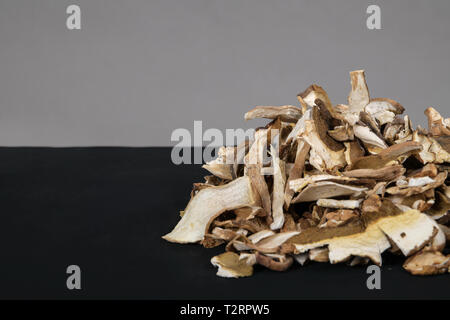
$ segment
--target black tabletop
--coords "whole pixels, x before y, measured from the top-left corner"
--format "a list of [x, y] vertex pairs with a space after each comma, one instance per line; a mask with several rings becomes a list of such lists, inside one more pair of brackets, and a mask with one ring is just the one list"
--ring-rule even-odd
[[[333, 265], [321, 263], [311, 263], [303, 267], [295, 264], [289, 271], [280, 273], [256, 267], [253, 277], [237, 279], [226, 279], [215, 276], [216, 270], [210, 263], [211, 257], [224, 251], [223, 247], [206, 249], [199, 245], [181, 245], [166, 242], [160, 238], [174, 227], [189, 198], [192, 183], [202, 181], [206, 172], [198, 165], [174, 165], [171, 161], [169, 148], [0, 148], [0, 206], [1, 210], [0, 235], [0, 298], [58, 299], [63, 298], [176, 299], [321, 299], [371, 298], [376, 299], [406, 298], [450, 299], [450, 276], [413, 277], [400, 267], [404, 259], [387, 254], [383, 256], [380, 290], [368, 290], [366, 283], [368, 276], [365, 267], [350, 267], [343, 264]], [[77, 264], [81, 269], [81, 290], [68, 290], [66, 286], [66, 267]]]

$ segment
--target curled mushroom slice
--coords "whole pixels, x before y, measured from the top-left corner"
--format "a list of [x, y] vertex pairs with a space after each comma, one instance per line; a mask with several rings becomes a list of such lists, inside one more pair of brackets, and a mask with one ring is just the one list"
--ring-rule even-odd
[[258, 252], [256, 252], [256, 260], [258, 264], [265, 266], [265, 267], [274, 271], [284, 271], [288, 269], [292, 264], [293, 262], [293, 258], [289, 256], [290, 257], [286, 257], [283, 261], [277, 260], [265, 255]]
[[339, 183], [324, 181], [326, 182], [319, 182], [310, 184], [300, 192], [298, 196], [293, 199], [292, 203], [315, 201], [321, 198], [330, 198], [349, 195], [358, 196], [369, 189], [362, 187], [356, 187], [347, 185], [337, 184]]
[[251, 276], [253, 273], [253, 269], [252, 265], [247, 264], [244, 260], [241, 260], [239, 256], [235, 253], [231, 252], [225, 252], [225, 253], [215, 256], [211, 259], [211, 263], [215, 266], [218, 267], [217, 276], [229, 278], [235, 278]]
[[369, 96], [369, 92], [367, 86], [364, 73], [364, 70], [358, 70], [350, 72], [351, 84], [351, 91], [348, 97], [348, 103], [351, 111], [358, 114], [366, 107], [370, 100]]
[[206, 230], [212, 220], [223, 212], [240, 207], [254, 205], [255, 199], [250, 182], [249, 177], [241, 177], [223, 186], [206, 188], [198, 192], [191, 200], [184, 211], [184, 215], [174, 229], [163, 237], [166, 241], [182, 243], [190, 243], [199, 241], [203, 239]]
[[251, 110], [245, 114], [245, 120], [250, 120], [258, 118], [262, 118], [273, 119], [279, 118], [285, 122], [296, 122], [300, 119], [302, 115], [302, 111], [300, 108], [290, 105], [286, 105], [284, 106], [258, 106]]
[[440, 252], [424, 251], [426, 252], [421, 252], [407, 259], [403, 265], [403, 268], [409, 272], [414, 275], [429, 275], [442, 274], [447, 272], [450, 265], [450, 257], [446, 257]]

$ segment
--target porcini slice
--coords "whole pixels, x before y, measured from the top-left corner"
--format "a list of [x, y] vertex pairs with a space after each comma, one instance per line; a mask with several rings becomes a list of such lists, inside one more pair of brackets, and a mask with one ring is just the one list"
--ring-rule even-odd
[[323, 207], [331, 208], [348, 209], [354, 209], [359, 207], [362, 201], [362, 199], [358, 200], [345, 200], [325, 199], [318, 199], [317, 201], [317, 205]]
[[347, 177], [360, 178], [370, 178], [375, 179], [381, 181], [390, 181], [395, 180], [402, 176], [406, 171], [404, 167], [400, 165], [394, 165], [376, 169], [359, 169], [347, 171], [344, 171], [342, 174]]
[[217, 276], [228, 278], [235, 278], [251, 276], [253, 273], [253, 269], [252, 265], [247, 263], [244, 259], [240, 259], [240, 257], [238, 254], [231, 252], [225, 252], [225, 253], [215, 256], [211, 259], [211, 263], [215, 266], [218, 267]]
[[284, 223], [284, 215], [283, 211], [284, 199], [285, 183], [286, 179], [285, 174], [285, 162], [279, 159], [278, 150], [271, 145], [271, 151], [273, 162], [273, 167], [274, 171], [273, 178], [272, 204], [272, 219], [273, 221], [270, 226], [271, 229], [274, 230], [280, 229]]
[[440, 252], [424, 251], [426, 252], [421, 252], [407, 259], [403, 265], [403, 268], [409, 272], [414, 275], [429, 275], [442, 274], [447, 272], [450, 265], [450, 257], [446, 257]]
[[370, 102], [366, 106], [364, 110], [377, 120], [380, 125], [391, 123], [394, 119], [396, 115], [403, 113], [404, 109], [402, 105], [401, 105], [396, 101], [391, 99], [385, 98], [375, 98], [370, 100]]
[[370, 101], [369, 94], [365, 78], [364, 70], [358, 70], [350, 72], [351, 84], [351, 91], [348, 97], [349, 108], [351, 112], [358, 113], [364, 110], [364, 109]]
[[163, 237], [166, 241], [181, 243], [191, 243], [201, 241], [211, 220], [220, 214], [226, 211], [245, 206], [251, 206], [255, 202], [255, 198], [252, 189], [249, 178], [244, 176], [233, 181], [225, 185], [217, 187], [212, 187], [199, 191], [191, 200], [184, 211], [184, 215], [173, 230]]
[[340, 196], [351, 195], [357, 196], [369, 189], [362, 187], [356, 187], [347, 185], [337, 184], [339, 183], [324, 181], [326, 182], [319, 182], [312, 184], [310, 184], [300, 192], [298, 196], [293, 199], [292, 203], [315, 201], [321, 198], [332, 198]]
[[300, 108], [290, 105], [283, 106], [258, 106], [253, 109], [249, 111], [245, 114], [245, 120], [250, 120], [258, 118], [262, 118], [273, 119], [279, 118], [285, 122], [296, 122], [300, 119], [302, 115], [302, 111]]

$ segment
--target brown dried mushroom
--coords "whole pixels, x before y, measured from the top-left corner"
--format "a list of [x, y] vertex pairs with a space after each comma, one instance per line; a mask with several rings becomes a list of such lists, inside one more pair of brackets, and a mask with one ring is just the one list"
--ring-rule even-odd
[[206, 183], [195, 183], [190, 200], [175, 228], [162, 238], [175, 243], [200, 243], [207, 248], [225, 244], [226, 252], [211, 259], [211, 263], [219, 268], [216, 275], [224, 277], [243, 277], [253, 275], [253, 265], [261, 265], [274, 271], [283, 271], [292, 266], [294, 260], [303, 265], [308, 261], [336, 263], [345, 262], [352, 266], [373, 263], [381, 266], [383, 252], [388, 251], [408, 257], [402, 267], [413, 275], [429, 275], [449, 272], [450, 258], [441, 253], [449, 243], [450, 217], [450, 188], [447, 184], [450, 159], [450, 119], [443, 118], [438, 111], [430, 107], [425, 112], [429, 126], [428, 130], [413, 126], [402, 105], [389, 98], [370, 98], [363, 69], [350, 72], [351, 88], [347, 104], [333, 105], [324, 89], [314, 84], [297, 96], [301, 106], [258, 106], [245, 114], [245, 119], [265, 118], [273, 120], [267, 125], [256, 130], [254, 138], [235, 147], [220, 147], [218, 157], [202, 166], [213, 176], [206, 176]]

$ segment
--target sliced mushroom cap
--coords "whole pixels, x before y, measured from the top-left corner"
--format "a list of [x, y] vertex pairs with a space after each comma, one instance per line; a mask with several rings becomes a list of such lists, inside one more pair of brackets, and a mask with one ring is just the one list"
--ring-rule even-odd
[[424, 251], [412, 256], [405, 261], [403, 268], [409, 272], [414, 275], [429, 275], [442, 274], [447, 272], [450, 265], [450, 257], [444, 256], [441, 252]]
[[235, 278], [251, 276], [253, 273], [253, 269], [252, 265], [247, 264], [245, 260], [241, 260], [239, 256], [235, 253], [231, 252], [225, 252], [225, 253], [215, 256], [211, 259], [211, 263], [218, 268], [217, 275], [221, 277], [231, 278]]
[[362, 187], [357, 187], [346, 185], [326, 181], [324, 182], [319, 182], [310, 184], [300, 192], [298, 196], [293, 199], [292, 203], [307, 202], [312, 201], [316, 201], [321, 198], [332, 198], [340, 196], [350, 196], [348, 195], [358, 196], [369, 189]]
[[189, 203], [184, 211], [184, 215], [174, 229], [163, 237], [166, 241], [182, 243], [190, 243], [199, 241], [203, 239], [207, 228], [212, 220], [223, 212], [240, 207], [249, 206], [253, 205], [255, 201], [255, 197], [248, 177], [241, 177], [225, 185], [217, 187], [212, 187], [199, 191]]
[[288, 122], [296, 122], [300, 119], [302, 115], [302, 111], [300, 108], [290, 105], [283, 106], [258, 106], [251, 110], [245, 114], [245, 120], [250, 120], [258, 118], [262, 118], [273, 119], [279, 118], [283, 121]]

